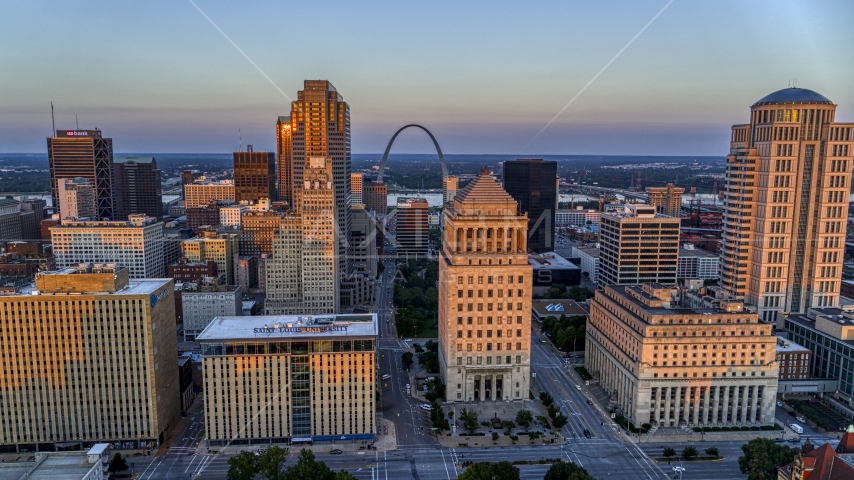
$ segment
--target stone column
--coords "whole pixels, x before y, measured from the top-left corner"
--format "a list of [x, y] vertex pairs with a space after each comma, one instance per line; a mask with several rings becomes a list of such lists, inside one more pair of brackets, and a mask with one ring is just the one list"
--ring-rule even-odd
[[713, 388], [715, 388], [713, 404], [713, 411], [712, 416], [711, 423], [715, 424], [719, 423], [719, 413], [721, 397], [721, 386], [717, 386]]
[[700, 399], [700, 387], [691, 387], [691, 391], [694, 395], [693, 396], [694, 400], [691, 402], [693, 409], [692, 423], [695, 427], [699, 423]]
[[710, 391], [711, 387], [706, 387], [705, 389], [703, 405], [703, 420], [704, 425], [710, 423], [710, 410], [711, 412], [710, 403]]
[[661, 422], [666, 426], [670, 426], [671, 397], [672, 391], [672, 387], [664, 387], [665, 399], [664, 418]]
[[741, 407], [740, 405], [742, 422], [745, 423], [752, 422], [752, 418], [748, 418], [747, 413], [748, 405], [751, 400], [750, 395], [751, 391], [751, 387], [747, 386], [744, 389], [744, 394], [741, 398]]
[[[663, 390], [664, 389], [660, 387], [656, 387], [656, 394], [654, 398], [655, 402], [655, 407], [652, 413], [653, 417], [651, 420], [655, 420], [657, 425], [659, 419], [661, 408], [661, 403], [662, 399], [661, 395]], [[651, 425], [654, 422], [650, 421]]]
[[724, 386], [724, 393], [722, 409], [722, 414], [721, 423], [726, 424], [728, 421], [727, 416], [730, 414], [731, 410], [729, 406], [729, 402], [731, 391], [731, 386]]

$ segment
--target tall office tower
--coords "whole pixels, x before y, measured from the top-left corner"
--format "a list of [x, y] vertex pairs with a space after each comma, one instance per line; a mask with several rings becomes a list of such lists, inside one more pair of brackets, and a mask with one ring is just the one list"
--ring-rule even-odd
[[95, 185], [98, 215], [99, 219], [113, 219], [114, 210], [113, 181], [113, 162], [112, 139], [102, 137], [101, 130], [56, 130], [56, 136], [47, 139], [53, 205], [59, 205], [58, 196], [58, 179], [84, 177]]
[[[217, 317], [198, 337], [202, 354], [206, 437], [212, 445], [290, 443], [295, 445], [334, 438], [340, 441], [373, 440], [376, 434], [377, 346], [378, 327], [376, 314], [348, 314], [317, 317], [302, 315], [287, 316]], [[251, 342], [246, 350], [242, 347], [247, 341]]]
[[335, 195], [335, 216], [339, 237], [335, 257], [338, 263], [336, 270], [342, 281], [350, 274], [349, 255], [347, 244], [351, 229], [350, 200], [350, 175], [351, 171], [350, 156], [350, 114], [348, 105], [330, 82], [323, 80], [305, 80], [303, 90], [298, 92], [297, 100], [292, 103], [291, 119], [292, 123], [292, 159], [294, 183], [294, 209], [300, 213], [302, 207], [299, 201], [299, 193], [306, 191], [303, 187], [304, 171], [312, 158], [324, 158], [332, 164], [331, 172]]
[[8, 197], [6, 198], [0, 198], [0, 240], [17, 240], [23, 238], [23, 232], [21, 218], [21, 202]]
[[503, 170], [504, 189], [518, 202], [521, 213], [527, 213], [529, 219], [528, 232], [528, 250], [538, 253], [554, 251], [555, 206], [557, 194], [555, 181], [557, 169], [557, 162], [538, 159], [519, 159], [504, 162]]
[[354, 268], [354, 271], [363, 272], [370, 278], [375, 279], [377, 275], [378, 264], [377, 247], [377, 231], [378, 229], [376, 216], [367, 210], [363, 204], [355, 204], [351, 207], [353, 218], [353, 223], [351, 233], [351, 256]]
[[655, 207], [658, 213], [674, 217], [681, 217], [681, 211], [682, 195], [685, 189], [675, 187], [675, 185], [668, 183], [666, 187], [647, 187], [646, 191], [648, 195], [648, 204]]
[[215, 183], [189, 184], [184, 186], [185, 208], [187, 209], [207, 206], [211, 200], [235, 200], [235, 184], [231, 181], [223, 181]]
[[161, 188], [161, 174], [154, 157], [117, 157], [114, 162], [115, 220], [126, 220], [130, 214], [143, 214], [160, 220], [163, 216], [163, 206]]
[[363, 186], [363, 181], [364, 175], [360, 173], [351, 173], [351, 205], [363, 204], [362, 192]]
[[8, 372], [0, 378], [0, 443], [34, 451], [48, 444], [58, 447], [103, 441], [123, 445], [130, 442], [133, 449], [156, 448], [165, 440], [168, 426], [174, 428], [181, 412], [177, 361], [173, 283], [171, 279], [129, 279], [128, 268], [115, 265], [75, 265], [74, 268], [36, 274], [35, 290], [25, 295], [0, 296], [0, 323], [3, 333], [0, 352]]
[[388, 211], [388, 205], [387, 186], [382, 182], [375, 182], [367, 178], [363, 178], [362, 199], [368, 211], [372, 211], [381, 216], [387, 215]]
[[130, 277], [136, 279], [165, 278], [167, 272], [164, 260], [164, 244], [163, 223], [143, 215], [132, 215], [127, 221], [70, 221], [50, 228], [51, 240], [58, 269], [73, 267], [81, 263], [112, 263], [128, 268]]
[[443, 178], [443, 204], [447, 204], [453, 201], [459, 186], [459, 178], [454, 176], [448, 176]]
[[730, 154], [727, 158], [727, 176], [724, 224], [721, 246], [721, 285], [734, 297], [756, 307], [762, 320], [775, 322], [778, 312], [806, 313], [810, 307], [837, 306], [840, 288], [852, 167], [854, 123], [834, 123], [836, 105], [825, 97], [808, 89], [789, 88], [769, 94], [751, 106], [750, 124], [732, 126]]
[[484, 166], [478, 176], [456, 194], [453, 209], [444, 210], [444, 242], [439, 258], [439, 340], [440, 372], [446, 385], [447, 399], [455, 401], [500, 400], [527, 400], [530, 375], [532, 272], [526, 249], [528, 219], [526, 215], [518, 215], [518, 203], [494, 181]]
[[94, 220], [98, 219], [97, 205], [95, 185], [86, 179], [78, 177], [73, 179], [67, 178], [63, 178], [57, 179], [57, 192], [60, 220], [65, 219], [72, 219], [84, 218]]
[[192, 171], [190, 170], [184, 170], [181, 176], [182, 186], [187, 185], [193, 184], [194, 182], [194, 176]]
[[290, 211], [284, 218], [274, 238], [273, 253], [266, 261], [267, 291], [265, 310], [267, 314], [281, 315], [300, 314], [338, 314], [340, 298], [338, 264], [336, 253], [339, 232], [336, 227], [336, 212], [333, 162], [322, 157], [311, 157], [301, 173], [303, 187], [296, 192], [300, 207], [299, 212]]
[[294, 181], [293, 176], [292, 153], [292, 124], [290, 116], [279, 116], [276, 126], [277, 146], [277, 167], [278, 189], [278, 199], [281, 201], [286, 201], [290, 206], [294, 206], [293, 197]]
[[756, 314], [744, 311], [742, 302], [722, 300], [720, 308], [688, 308], [678, 303], [678, 290], [673, 287], [646, 283], [641, 285], [611, 285], [597, 291], [592, 301], [585, 346], [585, 364], [587, 369], [611, 395], [632, 423], [667, 427], [688, 426], [773, 425], [775, 421], [775, 405], [778, 383], [778, 363], [776, 357], [776, 337], [771, 332], [771, 325], [761, 325]]
[[399, 256], [407, 258], [426, 258], [428, 253], [428, 236], [429, 232], [428, 215], [428, 204], [425, 198], [400, 198], [397, 203], [397, 210], [395, 216], [397, 221], [396, 230], [397, 252]]
[[244, 201], [251, 203], [263, 199], [276, 200], [276, 170], [275, 155], [271, 152], [254, 152], [249, 144], [247, 152], [233, 152], [235, 200], [238, 204]]
[[622, 211], [601, 214], [599, 239], [600, 247], [598, 281], [599, 286], [627, 284], [658, 283], [665, 285], [674, 285], [676, 281], [680, 232], [680, 219], [661, 215], [656, 213], [655, 207], [644, 205], [625, 205]]
[[183, 255], [189, 262], [204, 262], [212, 259], [217, 265], [217, 272], [225, 275], [227, 285], [235, 285], [235, 266], [238, 255], [238, 239], [237, 234], [209, 232], [202, 232], [199, 237], [183, 241], [181, 246]]

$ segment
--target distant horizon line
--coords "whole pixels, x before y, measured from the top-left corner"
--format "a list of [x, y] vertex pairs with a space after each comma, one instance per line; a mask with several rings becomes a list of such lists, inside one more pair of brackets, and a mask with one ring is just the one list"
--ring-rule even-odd
[[[517, 158], [532, 158], [561, 156], [576, 157], [589, 157], [593, 156], [608, 157], [688, 157], [706, 158], [726, 157], [726, 154], [718, 155], [698, 155], [684, 154], [680, 155], [672, 154], [562, 154], [529, 154], [525, 155], [509, 153], [505, 154], [487, 153], [447, 153], [443, 152], [445, 156], [513, 156]], [[118, 155], [229, 155], [235, 152], [132, 152], [117, 152], [113, 152], [114, 157]], [[0, 156], [7, 155], [40, 155], [47, 156], [47, 152], [0, 152]], [[395, 153], [390, 153], [389, 157], [400, 155], [413, 155], [436, 156], [436, 153], [416, 153], [399, 152]], [[375, 152], [368, 152], [366, 153], [353, 153], [350, 155], [377, 155], [381, 157], [383, 153]], [[262, 152], [275, 153], [275, 152], [263, 150], [257, 150], [256, 153]]]

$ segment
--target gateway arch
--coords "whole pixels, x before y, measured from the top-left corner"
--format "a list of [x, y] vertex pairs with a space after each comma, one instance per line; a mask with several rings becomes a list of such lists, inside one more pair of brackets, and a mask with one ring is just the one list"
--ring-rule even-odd
[[441, 165], [443, 178], [448, 176], [448, 171], [444, 157], [440, 147], [436, 139], [431, 132], [421, 125], [415, 124], [410, 124], [402, 127], [398, 130], [395, 133], [392, 137], [386, 148], [379, 167], [379, 172], [377, 178], [377, 182], [382, 182], [386, 163], [388, 158], [389, 152], [397, 136], [404, 130], [411, 127], [415, 127], [424, 131], [431, 139], [436, 149], [439, 159]]

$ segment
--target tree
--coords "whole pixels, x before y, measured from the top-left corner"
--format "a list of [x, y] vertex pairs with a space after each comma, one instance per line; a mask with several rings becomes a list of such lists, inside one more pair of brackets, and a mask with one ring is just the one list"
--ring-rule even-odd
[[553, 399], [551, 395], [547, 392], [540, 392], [539, 397], [544, 406], [548, 406], [552, 404], [554, 400]]
[[515, 422], [521, 426], [527, 429], [533, 420], [533, 416], [531, 412], [523, 409], [518, 412], [515, 418]]
[[779, 445], [773, 440], [765, 438], [756, 438], [741, 447], [744, 454], [737, 459], [742, 473], [748, 474], [748, 480], [773, 480], [777, 478], [777, 469], [781, 466], [792, 461], [798, 451], [797, 448]]
[[714, 447], [710, 447], [705, 450], [706, 454], [711, 456], [718, 457], [719, 457], [719, 452], [718, 448]]
[[332, 480], [356, 480], [356, 478], [348, 472], [342, 470], [337, 472], [336, 472], [332, 478]]
[[546, 473], [543, 480], [595, 480], [584, 468], [577, 465], [573, 462], [563, 463], [565, 462], [553, 463]]
[[287, 469], [285, 477], [286, 480], [328, 480], [333, 477], [333, 473], [325, 463], [316, 461], [315, 456], [312, 452], [306, 449], [302, 449], [298, 459], [297, 464]]
[[463, 408], [461, 412], [460, 418], [463, 422], [464, 427], [469, 433], [473, 433], [478, 429], [477, 412]]
[[494, 464], [487, 462], [481, 462], [475, 463], [468, 467], [463, 473], [458, 476], [458, 480], [520, 480], [520, 473], [518, 468], [514, 466], [509, 462], [504, 461]]
[[697, 450], [694, 446], [686, 446], [683, 450], [681, 456], [683, 459], [688, 460], [692, 458], [697, 457], [699, 454]]
[[252, 480], [258, 474], [260, 470], [258, 462], [258, 457], [252, 452], [248, 451], [244, 451], [228, 460], [229, 468], [227, 474], [227, 480]]
[[548, 415], [553, 419], [555, 418], [560, 411], [559, 407], [558, 407], [554, 404], [550, 404], [548, 407]]
[[566, 347], [568, 339], [567, 337], [566, 330], [560, 330], [555, 341], [556, 346], [560, 349], [564, 349]]
[[129, 469], [126, 460], [117, 452], [109, 462], [108, 471], [114, 473], [125, 471]]
[[663, 455], [666, 457], [670, 457], [675, 456], [676, 453], [674, 449], [670, 447], [664, 447], [663, 451]]
[[402, 362], [404, 367], [408, 370], [409, 370], [414, 362], [413, 356], [414, 358], [414, 356], [412, 352], [404, 352], [402, 355]]
[[553, 425], [556, 429], [560, 429], [564, 427], [567, 423], [568, 421], [568, 417], [567, 417], [561, 413], [558, 413], [553, 419], [552, 421]]
[[259, 469], [259, 473], [267, 480], [285, 480], [286, 476], [285, 462], [287, 461], [288, 450], [284, 448], [276, 446], [271, 446], [264, 451], [257, 459], [257, 464]]

